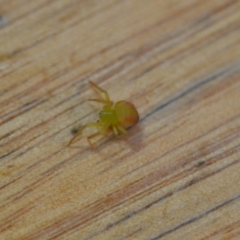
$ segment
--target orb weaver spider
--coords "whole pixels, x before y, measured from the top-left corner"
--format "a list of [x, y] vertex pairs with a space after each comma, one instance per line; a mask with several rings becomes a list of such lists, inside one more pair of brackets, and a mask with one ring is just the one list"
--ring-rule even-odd
[[116, 137], [120, 134], [126, 134], [127, 132], [126, 128], [132, 126], [136, 125], [139, 120], [139, 115], [135, 107], [132, 103], [122, 100], [115, 103], [111, 101], [109, 95], [107, 91], [101, 88], [96, 84], [90, 81], [89, 82], [90, 86], [94, 88], [97, 91], [103, 94], [103, 99], [88, 99], [89, 101], [93, 101], [98, 102], [103, 104], [103, 107], [99, 114], [99, 120], [96, 122], [87, 123], [80, 128], [75, 135], [70, 141], [68, 145], [69, 147], [82, 132], [85, 128], [92, 127], [96, 127], [100, 129], [97, 132], [87, 137], [88, 142], [90, 146], [94, 146], [93, 145], [90, 140], [91, 139], [101, 134], [106, 135], [109, 131], [113, 132]]

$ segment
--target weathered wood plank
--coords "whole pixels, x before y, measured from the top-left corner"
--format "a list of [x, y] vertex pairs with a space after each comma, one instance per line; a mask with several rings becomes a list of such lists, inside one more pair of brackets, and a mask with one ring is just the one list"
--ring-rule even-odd
[[[139, 0], [122, 1], [118, 0], [93, 1], [69, 0], [47, 1], [43, 0], [27, 1], [0, 0], [0, 194], [0, 239], [105, 239], [165, 239], [240, 239], [240, 218], [239, 214], [240, 192], [240, 2], [236, 0], [147, 1]], [[88, 84], [90, 79], [108, 91], [114, 101], [125, 99], [134, 103], [140, 114], [140, 123], [129, 130], [129, 135], [116, 139], [111, 136], [92, 149], [87, 144], [86, 137], [92, 130], [85, 131], [80, 139], [70, 147], [66, 147], [72, 136], [71, 131], [88, 122], [97, 120], [99, 109], [85, 101], [94, 95]]]

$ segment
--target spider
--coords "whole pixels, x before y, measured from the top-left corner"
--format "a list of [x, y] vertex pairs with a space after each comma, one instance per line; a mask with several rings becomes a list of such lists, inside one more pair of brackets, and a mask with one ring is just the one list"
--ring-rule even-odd
[[84, 125], [79, 129], [75, 135], [70, 141], [68, 145], [69, 147], [82, 132], [86, 128], [90, 127], [94, 127], [98, 128], [98, 131], [90, 136], [86, 137], [90, 146], [94, 146], [93, 145], [90, 140], [91, 139], [99, 135], [106, 135], [109, 131], [113, 132], [116, 137], [120, 134], [126, 134], [127, 132], [126, 128], [137, 124], [139, 120], [139, 115], [135, 107], [132, 103], [122, 100], [115, 103], [111, 101], [109, 95], [107, 91], [101, 88], [96, 84], [90, 81], [89, 82], [90, 86], [92, 87], [97, 91], [103, 94], [103, 99], [89, 99], [89, 101], [93, 101], [98, 102], [103, 104], [103, 107], [99, 114], [99, 119], [95, 122], [88, 123]]

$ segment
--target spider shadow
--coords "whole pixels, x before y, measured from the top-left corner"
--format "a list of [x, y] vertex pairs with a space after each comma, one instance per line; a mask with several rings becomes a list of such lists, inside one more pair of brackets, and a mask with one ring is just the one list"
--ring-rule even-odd
[[[66, 146], [73, 149], [81, 149], [82, 151], [89, 150], [96, 150], [111, 142], [115, 142], [122, 141], [127, 145], [134, 151], [139, 151], [144, 147], [143, 140], [143, 133], [142, 129], [140, 125], [137, 125], [133, 127], [130, 127], [126, 130], [128, 131], [126, 135], [122, 134], [117, 137], [116, 138], [113, 134], [109, 133], [104, 137], [100, 137], [100, 138], [93, 142], [92, 146], [90, 146], [74, 145]], [[77, 132], [79, 128], [80, 127], [75, 127], [71, 129], [71, 134], [74, 136]], [[76, 140], [77, 144], [78, 140]], [[86, 138], [88, 137], [83, 137]]]
[[136, 151], [140, 151], [144, 146], [143, 141], [144, 138], [143, 131], [140, 125], [136, 125], [136, 126], [128, 128], [128, 133], [125, 135], [121, 135], [118, 140], [117, 138], [116, 140], [124, 141], [126, 144], [126, 145], [130, 146], [131, 149], [136, 152]]

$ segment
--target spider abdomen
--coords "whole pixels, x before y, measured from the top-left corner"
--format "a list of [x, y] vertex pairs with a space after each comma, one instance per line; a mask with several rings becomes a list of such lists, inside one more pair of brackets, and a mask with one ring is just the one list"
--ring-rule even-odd
[[114, 108], [116, 112], [116, 116], [119, 124], [120, 124], [125, 127], [127, 127], [135, 125], [139, 120], [139, 115], [135, 107], [132, 103], [123, 100], [118, 102], [117, 102], [114, 107]]

